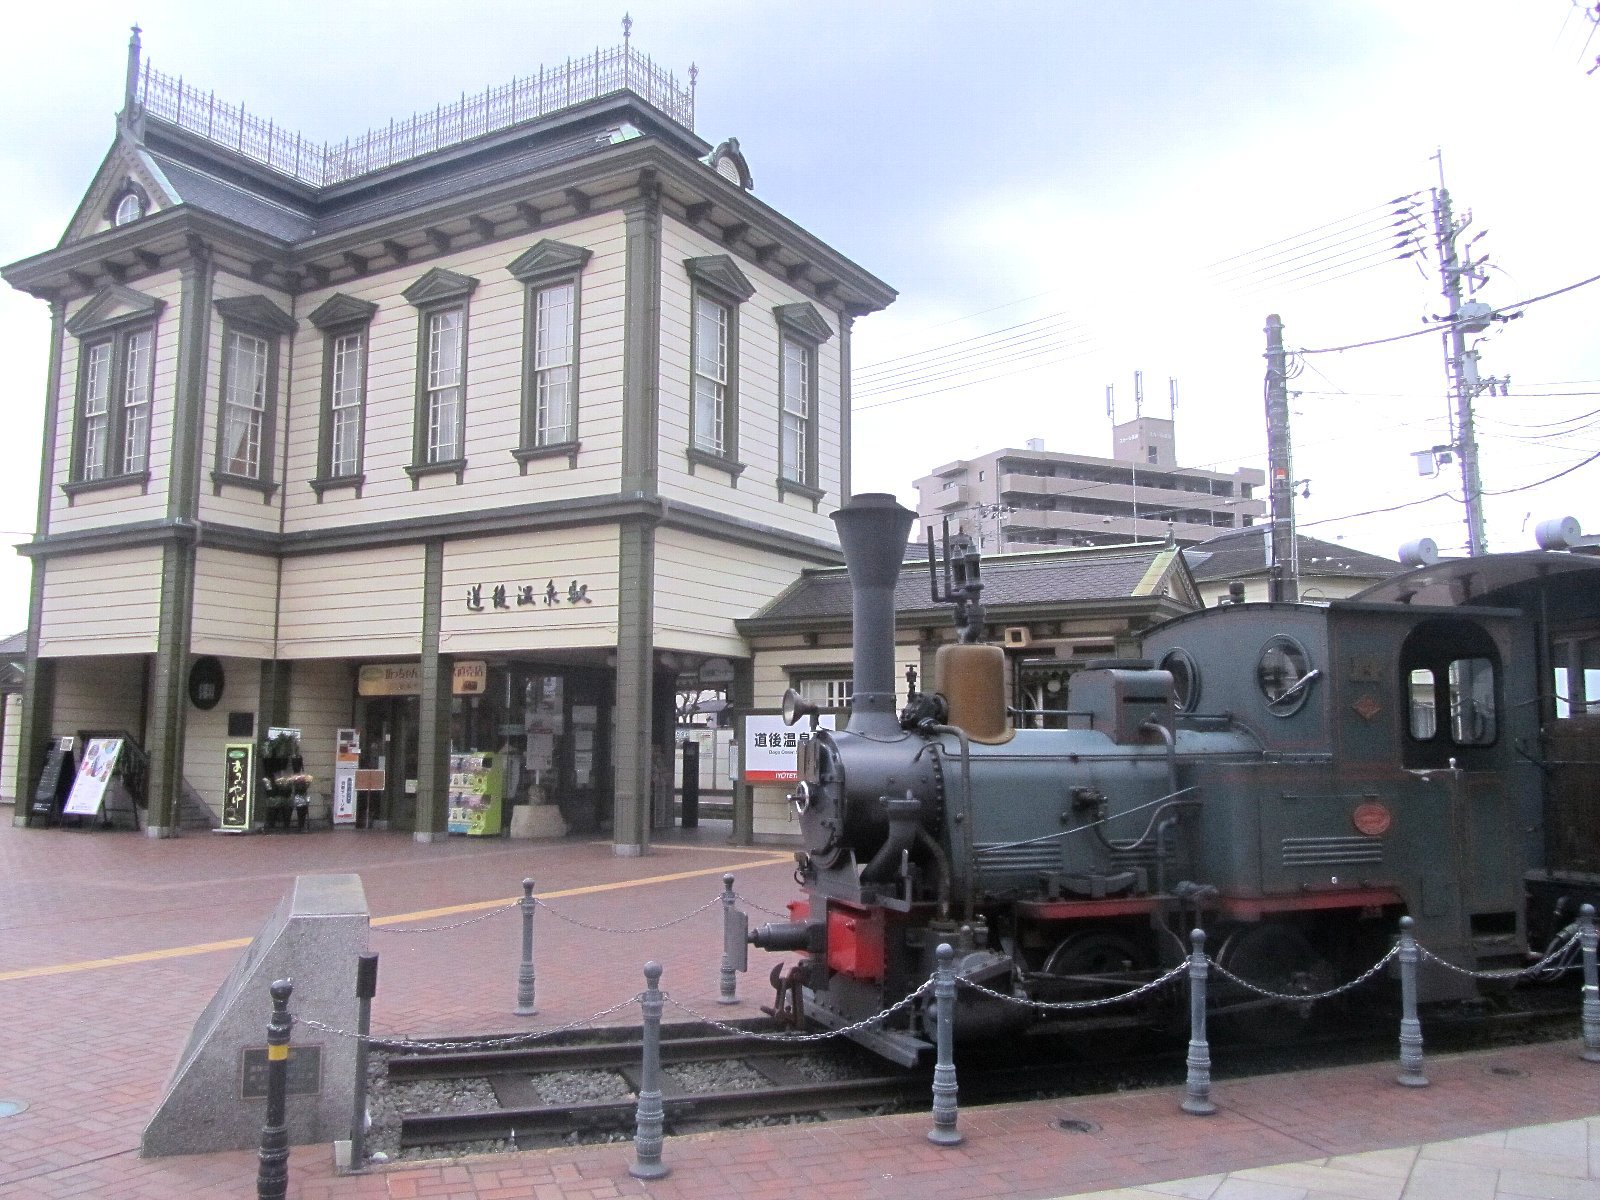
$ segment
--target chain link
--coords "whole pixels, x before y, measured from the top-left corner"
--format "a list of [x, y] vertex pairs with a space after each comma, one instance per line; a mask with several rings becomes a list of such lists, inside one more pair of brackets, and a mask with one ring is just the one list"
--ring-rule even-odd
[[1046, 1011], [1070, 1011], [1101, 1007], [1133, 1000], [1161, 988], [1186, 972], [1187, 962], [1174, 966], [1164, 974], [1122, 994], [1090, 1000], [1048, 1002], [999, 992], [964, 977], [957, 976], [955, 982], [962, 987], [1011, 1004]]
[[1247, 990], [1263, 997], [1281, 1001], [1300, 1003], [1324, 1000], [1340, 995], [1362, 985], [1379, 973], [1400, 952], [1397, 944], [1364, 972], [1352, 980], [1320, 993], [1280, 993], [1264, 988], [1233, 973], [1208, 955], [1207, 962], [1225, 979]]
[[756, 910], [767, 915], [787, 920], [792, 918], [789, 912], [777, 912], [756, 902], [744, 894], [736, 891], [734, 894], [736, 899], [742, 903], [745, 907]]
[[802, 1044], [815, 1043], [863, 1031], [907, 1009], [920, 997], [931, 990], [934, 981], [931, 976], [915, 990], [888, 1008], [850, 1025], [808, 1034], [776, 1033], [763, 1033], [733, 1026], [703, 1014], [667, 995], [667, 1003], [700, 1021], [729, 1034], [769, 1042], [788, 1044]]
[[1558, 943], [1539, 961], [1527, 967], [1484, 971], [1477, 971], [1451, 963], [1419, 944], [1418, 949], [1422, 958], [1457, 974], [1476, 979], [1503, 980], [1534, 976], [1549, 969], [1557, 958], [1567, 954], [1578, 941], [1580, 932], [1574, 927], [1567, 937]]
[[369, 927], [375, 932], [407, 934], [442, 932], [462, 928], [496, 917], [520, 906], [520, 901], [514, 900], [480, 915], [461, 921], [450, 924], [433, 926], [389, 926], [373, 924]]
[[310, 1018], [297, 1018], [297, 1024], [326, 1033], [365, 1042], [370, 1046], [390, 1050], [425, 1050], [446, 1052], [496, 1049], [529, 1043], [585, 1028], [642, 1000], [643, 993], [636, 994], [608, 1008], [558, 1027], [488, 1039], [425, 1040], [366, 1035], [328, 1025]]
[[562, 921], [591, 931], [613, 934], [632, 934], [662, 930], [683, 922], [721, 903], [720, 893], [697, 908], [680, 916], [658, 924], [627, 928], [615, 928], [587, 923], [564, 914], [536, 897], [535, 901], [536, 905]]

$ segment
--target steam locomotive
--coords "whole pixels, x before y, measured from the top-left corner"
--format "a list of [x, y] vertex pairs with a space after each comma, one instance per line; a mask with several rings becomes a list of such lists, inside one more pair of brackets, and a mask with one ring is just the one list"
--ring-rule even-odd
[[[1415, 595], [1326, 605], [1231, 603], [1180, 617], [1150, 631], [1142, 659], [1094, 663], [1071, 679], [1065, 728], [1020, 728], [1006, 702], [1004, 650], [986, 644], [976, 553], [947, 547], [945, 596], [955, 604], [960, 638], [937, 652], [932, 688], [899, 712], [893, 683], [894, 589], [913, 515], [888, 495], [860, 494], [835, 514], [853, 591], [853, 698], [846, 729], [815, 729], [814, 712], [792, 693], [784, 699], [790, 724], [814, 716], [791, 799], [803, 838], [796, 875], [805, 895], [789, 904], [791, 919], [750, 930], [748, 944], [770, 951], [801, 952], [774, 972], [780, 1007], [792, 1018], [850, 1032], [890, 1060], [913, 1064], [930, 1048], [932, 1016], [916, 1004], [862, 1027], [916, 989], [931, 972], [942, 941], [956, 948], [956, 970], [985, 989], [958, 988], [957, 1040], [1013, 1032], [1040, 1023], [1040, 1010], [1001, 999], [1086, 1000], [1124, 994], [1181, 961], [1196, 926], [1208, 930], [1208, 949], [1231, 973], [1285, 996], [1313, 996], [1358, 973], [1385, 952], [1402, 913], [1415, 918], [1419, 941], [1452, 965], [1476, 971], [1522, 966], [1529, 960], [1525, 874], [1546, 863], [1548, 627], [1516, 607], [1417, 603]], [[1309, 1006], [1265, 999], [1223, 981], [1216, 1008], [1248, 1037], [1279, 1038], [1295, 1030]], [[1089, 1028], [1162, 1019], [1158, 1009], [1175, 1004], [1156, 989], [1134, 1009], [1095, 1007], [1082, 1023]], [[1472, 980], [1456, 971], [1423, 973], [1421, 1000], [1466, 1000], [1476, 994]]]

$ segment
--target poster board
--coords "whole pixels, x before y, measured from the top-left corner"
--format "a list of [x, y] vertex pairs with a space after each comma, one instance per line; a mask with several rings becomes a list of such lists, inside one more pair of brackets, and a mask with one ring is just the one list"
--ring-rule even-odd
[[[810, 720], [803, 720], [792, 726], [785, 726], [781, 712], [749, 712], [740, 718], [739, 755], [740, 782], [753, 786], [781, 785], [795, 782], [799, 779], [795, 760], [799, 746], [811, 737]], [[818, 715], [818, 728], [835, 729], [836, 713], [826, 712]]]
[[225, 743], [225, 769], [219, 830], [226, 832], [249, 832], [254, 819], [255, 781], [254, 761], [255, 747], [253, 742]]
[[331, 817], [334, 827], [355, 825], [357, 820], [357, 773], [360, 755], [360, 732], [354, 728], [339, 728], [336, 733]]
[[111, 776], [123, 749], [124, 738], [92, 738], [88, 742], [70, 793], [62, 809], [63, 815], [94, 816], [100, 813]]

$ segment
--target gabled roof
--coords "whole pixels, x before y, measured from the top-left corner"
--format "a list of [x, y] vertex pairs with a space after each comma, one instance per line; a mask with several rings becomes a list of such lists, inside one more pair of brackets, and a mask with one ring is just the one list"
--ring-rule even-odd
[[[1069, 548], [989, 557], [982, 562], [983, 602], [992, 622], [1007, 613], [1135, 600], [1165, 600], [1184, 608], [1200, 605], [1198, 590], [1177, 549], [1164, 543], [1150, 543], [1116, 547]], [[798, 581], [754, 616], [736, 623], [747, 634], [795, 624], [847, 621], [851, 611], [851, 587], [845, 568], [806, 570]], [[927, 561], [905, 563], [896, 585], [895, 606], [900, 620], [947, 619], [951, 609], [932, 600]]]
[[[1211, 582], [1244, 579], [1267, 573], [1266, 535], [1270, 528], [1267, 523], [1232, 530], [1184, 550], [1184, 555], [1196, 581]], [[1379, 579], [1388, 577], [1402, 568], [1398, 561], [1304, 535], [1297, 535], [1301, 577], [1343, 577]]]

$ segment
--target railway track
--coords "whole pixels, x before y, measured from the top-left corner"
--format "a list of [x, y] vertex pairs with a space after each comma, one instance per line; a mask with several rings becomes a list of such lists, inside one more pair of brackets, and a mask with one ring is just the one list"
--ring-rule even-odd
[[[636, 1031], [592, 1031], [582, 1039], [518, 1049], [387, 1055], [386, 1089], [392, 1094], [389, 1142], [406, 1157], [626, 1139], [632, 1135], [642, 1052]], [[750, 1035], [728, 1035], [700, 1025], [667, 1026], [661, 1046], [663, 1104], [667, 1133], [680, 1135], [752, 1121], [835, 1120], [876, 1112], [924, 1108], [930, 1104], [932, 1070], [896, 1068], [850, 1044], [796, 1045], [751, 1036], [771, 1026], [752, 1021]], [[1185, 1077], [1181, 1042], [1104, 1061], [1087, 1060], [1066, 1040], [1030, 1037], [1009, 1056], [996, 1052], [957, 1065], [961, 1105], [1177, 1084]], [[1328, 1033], [1274, 1048], [1216, 1045], [1212, 1070], [1216, 1079], [1385, 1059], [1396, 1051], [1393, 1032], [1358, 1037]], [[1431, 1020], [1430, 1050], [1436, 1053], [1572, 1035], [1577, 1029], [1572, 1005], [1469, 1021]], [[431, 1081], [454, 1087], [471, 1080], [469, 1103], [410, 1102], [406, 1091]]]

